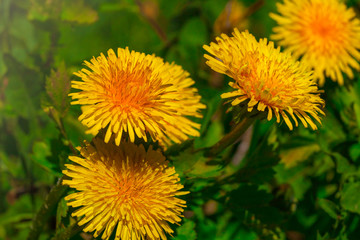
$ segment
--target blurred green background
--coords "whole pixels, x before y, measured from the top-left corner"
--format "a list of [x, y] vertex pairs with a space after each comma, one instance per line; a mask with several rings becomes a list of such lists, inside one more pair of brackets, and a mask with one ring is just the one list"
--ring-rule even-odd
[[[226, 0], [102, 0], [0, 0], [0, 239], [26, 239], [34, 216], [39, 209], [50, 189], [62, 175], [61, 170], [69, 154], [76, 154], [74, 148], [92, 137], [84, 133], [85, 129], [77, 119], [81, 108], [69, 104], [70, 81], [76, 77], [72, 73], [81, 69], [83, 61], [106, 52], [109, 48], [128, 47], [133, 50], [163, 57], [167, 61], [177, 63], [190, 73], [207, 107], [202, 122], [202, 136], [193, 143], [195, 148], [211, 146], [230, 129], [231, 113], [227, 114], [219, 95], [228, 90], [226, 78], [211, 71], [205, 64], [203, 45], [208, 44], [221, 32], [230, 33], [233, 28], [247, 29], [257, 37], [269, 37], [276, 22], [268, 17], [269, 12], [276, 12], [276, 0], [239, 1], [240, 6], [231, 5], [233, 12], [225, 12], [230, 3]], [[247, 132], [238, 148], [227, 151], [216, 161], [206, 162], [203, 156], [191, 155], [186, 150], [169, 155], [190, 195], [185, 197], [188, 204], [181, 227], [173, 226], [176, 233], [173, 238], [180, 240], [191, 239], [318, 239], [360, 239], [360, 86], [359, 73], [355, 73], [355, 79], [347, 81], [343, 87], [328, 81], [325, 86], [326, 115], [321, 129], [316, 132], [300, 127], [290, 132], [285, 125], [266, 121], [258, 122]], [[75, 220], [71, 217], [65, 203], [62, 199], [45, 224], [41, 239], [57, 239]], [[91, 235], [73, 231], [71, 239], [91, 239]], [[345, 2], [359, 14], [359, 0], [350, 0]], [[233, 23], [225, 20], [234, 18]]]

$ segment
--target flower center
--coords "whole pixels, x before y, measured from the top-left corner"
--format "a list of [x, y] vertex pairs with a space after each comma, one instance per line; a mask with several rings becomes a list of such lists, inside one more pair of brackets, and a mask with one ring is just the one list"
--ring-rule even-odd
[[327, 37], [331, 37], [332, 36], [334, 31], [331, 30], [335, 28], [329, 24], [323, 21], [314, 21], [314, 23], [312, 25], [312, 32], [320, 37], [321, 37], [325, 40]]
[[[306, 23], [301, 25], [304, 27], [300, 30], [300, 34], [302, 37], [304, 42], [311, 50], [311, 52], [316, 52], [320, 55], [330, 57], [338, 52], [335, 46], [339, 44], [343, 44], [344, 39], [343, 35], [343, 31], [346, 31], [347, 24], [342, 19], [339, 15], [340, 14], [337, 9], [334, 9], [329, 6], [325, 6], [317, 4], [314, 4], [311, 9], [299, 15], [303, 17], [302, 21]], [[303, 19], [308, 19], [305, 22]]]
[[140, 186], [135, 182], [131, 180], [129, 181], [120, 183], [118, 186], [117, 191], [118, 191], [118, 195], [122, 200], [123, 203], [132, 202], [138, 200], [139, 200], [142, 198], [141, 196], [144, 190], [142, 186]]
[[144, 173], [143, 170], [133, 166], [133, 170], [128, 164], [129, 169], [125, 170], [123, 169], [119, 172], [120, 178], [116, 177], [112, 178], [112, 185], [115, 193], [118, 197], [120, 204], [128, 204], [126, 203], [134, 204], [143, 202], [151, 193], [151, 187], [146, 182], [146, 178], [143, 178]]
[[106, 89], [107, 95], [110, 100], [114, 105], [115, 107], [119, 108], [123, 111], [128, 112], [132, 112], [135, 110], [141, 111], [145, 108], [152, 105], [156, 95], [155, 92], [156, 87], [152, 81], [151, 83], [151, 69], [147, 68], [137, 68], [132, 71], [128, 69], [111, 71], [110, 82], [109, 86]]
[[[253, 98], [257, 100], [262, 102], [267, 103], [274, 97], [279, 95], [279, 93], [284, 93], [290, 91], [291, 86], [283, 84], [278, 78], [280, 76], [284, 76], [289, 78], [291, 75], [288, 68], [283, 68], [280, 63], [275, 60], [270, 59], [266, 56], [258, 52], [250, 52], [245, 55], [241, 66], [247, 66], [238, 73], [238, 77], [235, 79], [239, 79], [238, 84], [241, 89], [246, 93], [249, 98]], [[263, 66], [268, 66], [264, 69]]]

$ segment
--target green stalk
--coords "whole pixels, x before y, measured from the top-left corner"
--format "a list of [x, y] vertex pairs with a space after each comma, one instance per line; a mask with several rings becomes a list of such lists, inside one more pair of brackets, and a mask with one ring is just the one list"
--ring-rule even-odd
[[231, 132], [224, 136], [221, 140], [211, 147], [205, 150], [205, 156], [209, 157], [213, 157], [217, 155], [223, 151], [228, 147], [236, 142], [247, 129], [249, 128], [256, 118], [254, 117], [245, 117], [240, 123], [236, 125], [236, 126]]
[[51, 240], [67, 240], [74, 236], [75, 235], [83, 230], [84, 226], [85, 225], [81, 226], [78, 225], [78, 221], [76, 221], [69, 226], [63, 231], [52, 238]]
[[67, 190], [67, 186], [66, 185], [62, 185], [62, 182], [63, 178], [60, 178], [55, 186], [51, 189], [46, 198], [43, 204], [38, 212], [35, 216], [33, 220], [33, 223], [30, 229], [29, 236], [28, 234], [27, 240], [37, 240], [39, 237], [42, 231], [44, 226], [47, 224], [48, 220], [56, 208], [59, 201], [66, 191]]

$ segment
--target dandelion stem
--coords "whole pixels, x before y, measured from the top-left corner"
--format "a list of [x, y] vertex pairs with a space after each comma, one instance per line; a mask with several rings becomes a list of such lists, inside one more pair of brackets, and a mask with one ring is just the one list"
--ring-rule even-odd
[[146, 12], [144, 3], [141, 2], [143, 1], [135, 0], [135, 3], [138, 5], [140, 12], [145, 19], [147, 20], [150, 25], [155, 31], [161, 40], [166, 44], [168, 43], [168, 39], [166, 34], [164, 30], [162, 29], [160, 25], [153, 16], [150, 15]]
[[52, 213], [57, 206], [57, 204], [62, 196], [66, 192], [67, 186], [63, 185], [62, 184], [62, 178], [60, 178], [57, 183], [50, 191], [45, 199], [45, 200], [39, 211], [38, 211], [33, 220], [33, 221], [27, 240], [37, 240], [39, 237], [43, 229]]
[[205, 156], [210, 157], [218, 155], [220, 153], [228, 147], [233, 144], [237, 142], [237, 141], [241, 136], [250, 126], [254, 121], [257, 118], [251, 117], [245, 117], [240, 123], [236, 125], [236, 126], [231, 132], [224, 136], [221, 140], [211, 147], [208, 148], [205, 152]]
[[77, 221], [75, 222], [69, 226], [63, 231], [52, 238], [51, 240], [66, 240], [70, 239], [70, 238], [83, 230], [84, 226], [79, 226]]

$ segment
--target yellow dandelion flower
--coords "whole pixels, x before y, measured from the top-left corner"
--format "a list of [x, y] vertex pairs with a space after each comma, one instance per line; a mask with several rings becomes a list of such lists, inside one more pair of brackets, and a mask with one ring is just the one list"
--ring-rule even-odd
[[155, 56], [119, 48], [116, 55], [114, 51], [110, 49], [107, 57], [103, 54], [89, 62], [85, 60], [85, 65], [91, 70], [83, 69], [75, 74], [83, 80], [72, 81], [72, 87], [81, 91], [69, 94], [73, 99], [72, 104], [81, 104], [83, 112], [79, 119], [85, 126], [89, 127], [88, 132], [96, 135], [100, 129], [108, 127], [105, 137], [105, 142], [109, 141], [112, 135], [114, 135], [116, 145], [119, 145], [124, 132], [127, 132], [131, 142], [135, 141], [136, 136], [147, 141], [147, 132], [154, 141], [166, 146], [173, 142], [180, 143], [190, 136], [199, 136], [200, 125], [188, 119], [187, 116], [202, 117], [198, 110], [205, 108], [200, 102], [200, 97], [195, 88], [191, 87], [194, 83], [187, 72], [177, 65], [166, 63], [160, 58]]
[[274, 43], [266, 39], [261, 39], [258, 43], [254, 36], [247, 32], [240, 33], [236, 28], [231, 38], [222, 33], [221, 38], [216, 38], [217, 43], [212, 42], [210, 46], [204, 45], [204, 49], [209, 52], [212, 56], [205, 54], [206, 62], [213, 70], [227, 75], [234, 79], [229, 84], [235, 91], [222, 94], [221, 98], [230, 98], [232, 106], [242, 105], [246, 104], [248, 112], [252, 112], [254, 108], [263, 112], [267, 112], [267, 119], [271, 120], [274, 114], [279, 124], [281, 116], [289, 128], [293, 130], [293, 124], [289, 117], [293, 120], [296, 126], [298, 126], [298, 118], [306, 128], [309, 124], [314, 130], [318, 128], [313, 121], [312, 118], [316, 120], [320, 123], [319, 113], [324, 114], [320, 108], [324, 102], [320, 97], [318, 88], [312, 77], [312, 72], [308, 71], [306, 66], [294, 61], [290, 54], [285, 54], [280, 52], [280, 48], [274, 48]]
[[166, 239], [166, 233], [170, 234], [174, 232], [169, 226], [168, 222], [173, 224], [181, 221], [183, 209], [186, 205], [185, 201], [175, 197], [189, 192], [178, 191], [184, 187], [179, 183], [179, 178], [175, 171], [174, 167], [169, 167], [165, 158], [161, 153], [150, 148], [146, 151], [142, 145], [138, 146], [132, 143], [124, 142], [118, 147], [111, 143], [105, 143], [101, 140], [95, 138], [93, 146], [89, 144], [79, 149], [83, 157], [72, 156], [68, 158], [77, 164], [66, 164], [67, 169], [62, 172], [72, 180], [63, 180], [63, 184], [67, 184], [78, 191], [65, 197], [68, 206], [81, 207], [73, 212], [71, 216], [84, 217], [79, 221], [79, 225], [85, 225], [83, 232], [94, 232], [94, 238], [102, 234], [101, 239], [108, 239], [116, 228], [115, 240], [138, 239]]
[[360, 65], [356, 60], [360, 60], [360, 23], [359, 19], [355, 18], [355, 13], [352, 8], [347, 8], [343, 1], [335, 0], [285, 0], [283, 4], [277, 4], [278, 14], [271, 13], [270, 16], [280, 25], [272, 29], [274, 33], [271, 37], [274, 40], [279, 40], [279, 45], [283, 46], [297, 58], [302, 57], [302, 61], [307, 62], [310, 67], [314, 69], [314, 77], [319, 81], [320, 87], [324, 84], [326, 76], [342, 85], [344, 81], [342, 73], [343, 71], [349, 78], [353, 78], [353, 73], [351, 67], [359, 71]]

